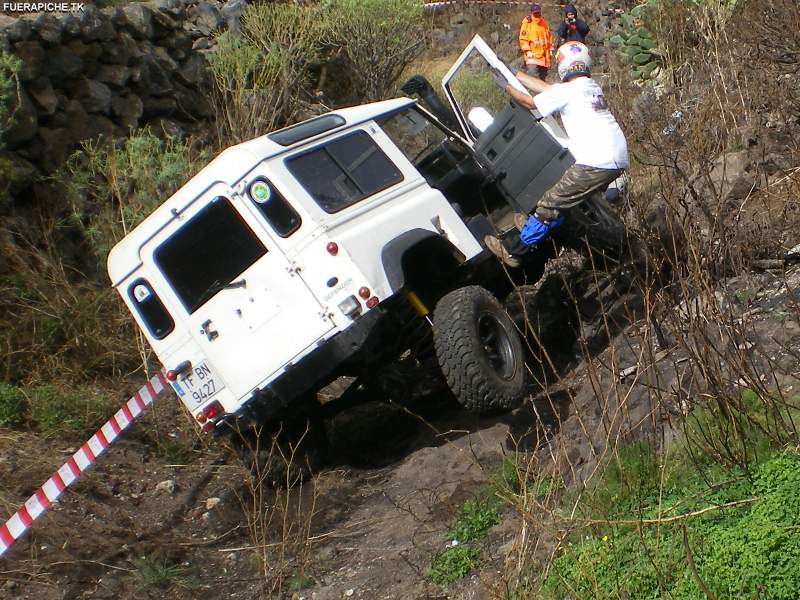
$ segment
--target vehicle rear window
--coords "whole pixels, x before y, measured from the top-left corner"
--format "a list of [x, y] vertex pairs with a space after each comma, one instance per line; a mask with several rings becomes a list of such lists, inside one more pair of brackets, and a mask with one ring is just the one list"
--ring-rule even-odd
[[155, 250], [155, 261], [189, 313], [193, 313], [208, 300], [230, 283], [268, 251], [235, 209], [226, 197], [217, 197], [200, 211]]
[[164, 339], [174, 328], [174, 321], [168, 312], [148, 281], [144, 279], [138, 279], [131, 284], [128, 289], [129, 297], [140, 317], [153, 337], [158, 340]]
[[277, 234], [282, 237], [288, 237], [300, 227], [301, 219], [295, 210], [277, 190], [266, 179], [259, 177], [248, 186], [248, 193], [251, 200]]
[[305, 188], [323, 210], [329, 213], [335, 213], [356, 203], [361, 200], [402, 181], [403, 177], [397, 166], [391, 161], [365, 131], [358, 131], [300, 155], [287, 159], [286, 164], [288, 169]]

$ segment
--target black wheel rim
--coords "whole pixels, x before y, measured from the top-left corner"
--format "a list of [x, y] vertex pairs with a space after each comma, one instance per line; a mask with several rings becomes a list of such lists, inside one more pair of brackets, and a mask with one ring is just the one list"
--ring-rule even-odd
[[494, 371], [502, 378], [507, 380], [512, 378], [515, 372], [514, 355], [510, 336], [505, 327], [495, 315], [488, 313], [484, 313], [478, 317], [478, 336], [486, 357]]

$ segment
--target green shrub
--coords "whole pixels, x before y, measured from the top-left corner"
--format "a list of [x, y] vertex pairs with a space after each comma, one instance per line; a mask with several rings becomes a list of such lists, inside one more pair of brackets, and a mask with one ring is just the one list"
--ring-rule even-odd
[[688, 417], [685, 428], [686, 448], [696, 462], [712, 465], [722, 462], [746, 469], [752, 464], [758, 464], [775, 449], [788, 444], [796, 444], [798, 440], [796, 425], [800, 419], [800, 405], [796, 399], [788, 400], [767, 393], [763, 398], [751, 389], [743, 389], [739, 397], [718, 398], [697, 409]]
[[428, 572], [428, 576], [434, 583], [442, 585], [448, 585], [464, 577], [471, 570], [480, 565], [480, 553], [475, 549], [465, 545], [458, 545], [446, 549], [435, 557]]
[[73, 389], [64, 389], [51, 384], [46, 384], [34, 387], [27, 391], [29, 408], [28, 419], [34, 429], [43, 434], [73, 438], [82, 438], [90, 434], [112, 414], [116, 406], [108, 397], [86, 386], [79, 386]]
[[675, 481], [642, 503], [639, 519], [673, 516], [736, 501], [747, 501], [731, 508], [712, 510], [685, 520], [638, 526], [609, 523], [563, 547], [542, 587], [540, 598], [603, 597], [698, 599], [705, 597], [691, 572], [682, 538], [681, 523], [686, 523], [687, 541], [700, 578], [717, 598], [761, 598], [773, 600], [795, 599], [800, 591], [800, 497], [800, 456], [794, 453], [779, 453], [760, 465], [750, 481], [734, 468], [721, 471], [708, 483], [697, 477], [680, 485]]
[[73, 154], [62, 169], [53, 177], [54, 181], [66, 182], [68, 194], [73, 209], [74, 221], [82, 226], [99, 261], [103, 263], [111, 247], [181, 186], [199, 169], [199, 163], [206, 161], [206, 153], [194, 151], [190, 141], [184, 141], [168, 135], [161, 139], [147, 128], [132, 132], [125, 140], [113, 143], [103, 139], [84, 142], [81, 149]]
[[149, 588], [158, 588], [162, 590], [173, 589], [184, 589], [188, 590], [196, 588], [197, 584], [190, 575], [188, 569], [182, 565], [163, 558], [154, 558], [143, 556], [134, 560], [135, 570], [131, 576], [138, 592]]
[[214, 109], [217, 137], [221, 147], [259, 136], [296, 120], [303, 98], [310, 95], [308, 88], [310, 65], [320, 61], [322, 49], [320, 42], [327, 21], [320, 12], [319, 6], [290, 3], [259, 3], [249, 5], [243, 13], [241, 36], [226, 32], [218, 36], [214, 51], [206, 54], [212, 81], [211, 98]]
[[26, 406], [25, 398], [21, 390], [17, 387], [4, 382], [0, 382], [0, 427], [7, 427], [12, 428], [20, 426], [24, 421]]
[[643, 0], [627, 13], [622, 15], [621, 26], [609, 39], [609, 43], [617, 49], [617, 53], [623, 63], [630, 66], [629, 74], [632, 80], [642, 82], [654, 79], [659, 75], [669, 60], [673, 64], [682, 64], [683, 59], [691, 56], [692, 48], [697, 42], [695, 29], [699, 11], [709, 7], [714, 10], [715, 19], [723, 22], [732, 16], [738, 0], [691, 0], [687, 2], [680, 0]]
[[479, 497], [467, 500], [461, 508], [448, 533], [448, 538], [462, 542], [480, 539], [486, 536], [490, 528], [499, 523], [500, 519], [496, 499], [486, 494]]
[[405, 68], [423, 50], [427, 26], [422, 3], [415, 0], [324, 0], [322, 6], [329, 28], [326, 36], [330, 44], [338, 50], [340, 56], [344, 61], [345, 69], [358, 95], [366, 101], [380, 100], [395, 94], [396, 83]]

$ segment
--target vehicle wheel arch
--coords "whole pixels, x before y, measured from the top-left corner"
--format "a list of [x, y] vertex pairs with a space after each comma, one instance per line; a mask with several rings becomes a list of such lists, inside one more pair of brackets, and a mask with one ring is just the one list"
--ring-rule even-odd
[[[408, 231], [388, 242], [381, 251], [381, 261], [388, 280], [393, 291], [399, 290], [406, 286], [418, 283], [419, 273], [431, 271], [437, 259], [441, 259], [454, 269], [466, 261], [466, 257], [451, 241], [441, 234], [422, 228], [416, 228]], [[425, 257], [425, 261], [418, 261], [417, 257]], [[448, 268], [436, 270], [446, 272]]]

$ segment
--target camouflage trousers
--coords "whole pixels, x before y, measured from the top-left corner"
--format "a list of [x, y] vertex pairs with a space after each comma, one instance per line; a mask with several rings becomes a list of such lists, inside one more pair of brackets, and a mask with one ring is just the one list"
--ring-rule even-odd
[[[616, 179], [621, 175], [624, 169], [602, 169], [575, 164], [569, 167], [558, 182], [544, 194], [538, 202], [535, 212], [536, 217], [542, 222], [551, 221], [557, 219], [561, 212], [578, 205], [585, 199], [598, 191], [603, 191]], [[515, 257], [524, 257], [534, 248], [526, 244], [520, 239], [519, 232], [513, 231], [503, 238], [502, 242], [506, 249]]]
[[535, 214], [542, 221], [549, 221], [558, 217], [560, 212], [577, 205], [588, 196], [597, 191], [603, 191], [616, 179], [622, 174], [623, 169], [603, 169], [574, 164], [567, 169], [559, 181], [545, 193], [538, 203]]

